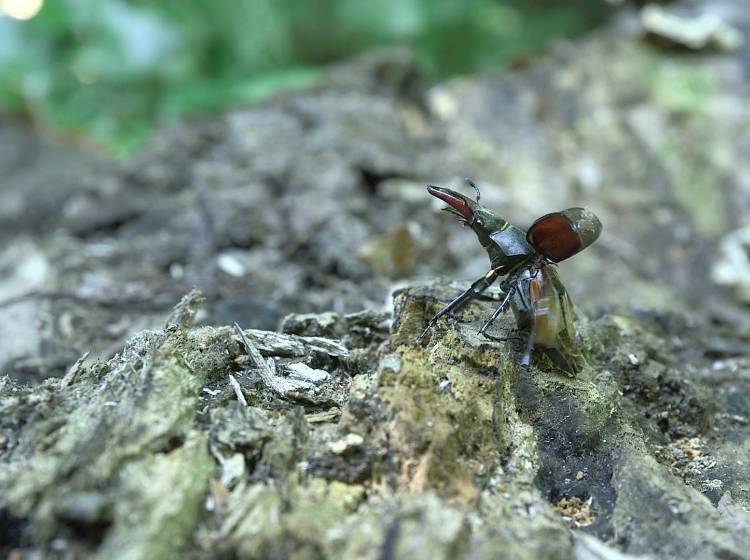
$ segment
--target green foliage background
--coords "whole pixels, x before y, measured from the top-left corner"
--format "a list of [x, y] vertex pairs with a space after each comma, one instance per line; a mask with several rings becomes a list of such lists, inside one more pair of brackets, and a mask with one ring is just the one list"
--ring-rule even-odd
[[437, 80], [455, 74], [502, 68], [511, 61], [539, 50], [550, 39], [582, 32], [606, 18], [612, 10], [604, 0], [312, 0], [47, 0], [40, 14], [25, 23], [0, 16], [0, 110], [26, 113], [45, 126], [76, 132], [118, 154], [128, 154], [142, 145], [157, 122], [218, 110], [233, 105], [253, 103], [280, 89], [308, 86], [320, 80], [320, 66], [376, 45], [405, 44], [414, 48], [426, 77]]

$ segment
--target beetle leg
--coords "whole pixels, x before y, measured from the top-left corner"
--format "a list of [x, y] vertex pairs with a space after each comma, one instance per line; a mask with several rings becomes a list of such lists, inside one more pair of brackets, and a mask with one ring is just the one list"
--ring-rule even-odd
[[507, 336], [495, 336], [486, 332], [482, 334], [487, 339], [498, 342], [517, 341], [522, 341], [525, 339], [518, 335], [511, 334]]
[[529, 332], [526, 347], [523, 355], [521, 359], [520, 365], [523, 369], [528, 370], [530, 363], [536, 337], [536, 332], [535, 323], [533, 320], [529, 330]]
[[489, 294], [477, 294], [474, 298], [481, 301], [492, 302], [498, 302], [502, 301], [506, 294], [503, 291]]
[[526, 298], [528, 296], [530, 297], [529, 287], [532, 281], [532, 280], [536, 278], [539, 272], [540, 271], [536, 270], [533, 275], [525, 276], [519, 280], [526, 283], [526, 289], [519, 289], [518, 292], [521, 304], [524, 308], [528, 309], [532, 309], [532, 302]]
[[417, 341], [421, 341], [433, 325], [442, 317], [452, 311], [457, 309], [470, 300], [481, 294], [485, 290], [496, 280], [499, 275], [498, 269], [492, 269], [482, 277], [474, 282], [469, 288], [460, 294], [444, 307], [430, 319]]
[[510, 302], [511, 297], [517, 288], [516, 284], [513, 284], [507, 291], [505, 297], [499, 306], [495, 310], [490, 318], [483, 324], [478, 333], [484, 335], [486, 331], [501, 313], [506, 310]]

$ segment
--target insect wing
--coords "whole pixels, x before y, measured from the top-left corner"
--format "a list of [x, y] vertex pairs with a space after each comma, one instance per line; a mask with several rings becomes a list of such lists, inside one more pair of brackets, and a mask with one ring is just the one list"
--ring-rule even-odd
[[532, 303], [535, 339], [535, 345], [547, 348], [555, 347], [557, 343], [557, 334], [562, 326], [563, 318], [557, 291], [548, 274], [547, 266], [538, 272], [530, 281], [529, 290], [530, 298]]
[[554, 262], [559, 262], [568, 258], [584, 249], [594, 242], [599, 237], [602, 227], [601, 223], [594, 213], [582, 208], [572, 208], [565, 210], [545, 215], [535, 221], [527, 233], [527, 239], [537, 252]]
[[555, 269], [550, 266], [545, 266], [530, 280], [529, 293], [532, 305], [535, 339], [535, 344], [543, 349], [556, 365], [567, 372], [574, 373], [580, 369], [579, 359], [580, 353], [576, 345], [576, 332], [573, 320], [573, 310], [572, 303]]

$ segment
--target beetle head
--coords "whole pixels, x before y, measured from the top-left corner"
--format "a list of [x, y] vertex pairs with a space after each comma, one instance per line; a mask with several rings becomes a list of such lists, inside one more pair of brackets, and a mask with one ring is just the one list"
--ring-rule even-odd
[[427, 189], [430, 194], [449, 204], [444, 210], [458, 217], [460, 223], [473, 229], [482, 245], [486, 247], [492, 243], [490, 237], [492, 233], [507, 227], [507, 222], [488, 209], [478, 204], [481, 194], [478, 188], [471, 180], [467, 179], [467, 183], [477, 191], [477, 199], [474, 200], [462, 194], [447, 188], [429, 185]]

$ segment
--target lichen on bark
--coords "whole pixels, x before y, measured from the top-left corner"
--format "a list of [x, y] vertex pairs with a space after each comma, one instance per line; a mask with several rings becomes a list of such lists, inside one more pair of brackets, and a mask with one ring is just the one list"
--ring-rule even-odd
[[[710, 440], [710, 420], [701, 408], [679, 407], [702, 394], [697, 384], [670, 376], [671, 362], [662, 365], [652, 388], [633, 387], [633, 368], [649, 372], [664, 356], [674, 356], [673, 344], [646, 319], [624, 317], [581, 318], [587, 365], [575, 379], [556, 371], [543, 357], [527, 371], [517, 366], [519, 343], [489, 341], [476, 334], [490, 304], [472, 303], [458, 319], [438, 322], [424, 345], [415, 341], [425, 322], [451, 289], [444, 284], [405, 288], [396, 293], [389, 345], [372, 345], [368, 337], [340, 340], [247, 330], [265, 359], [276, 360], [281, 377], [288, 362], [325, 366], [338, 399], [315, 400], [316, 384], [305, 385], [310, 397], [278, 394], [249, 362], [233, 330], [169, 322], [164, 329], [139, 334], [111, 361], [80, 366], [75, 376], [29, 388], [5, 379], [1, 390], [3, 448], [0, 470], [0, 508], [10, 548], [106, 557], [153, 558], [191, 549], [200, 556], [235, 555], [254, 557], [495, 557], [500, 549], [513, 558], [570, 558], [594, 550], [681, 558], [691, 550], [706, 558], [742, 557], [746, 538], [732, 528], [748, 516], [735, 507], [748, 501], [740, 494], [729, 518], [716, 509], [700, 484], [675, 476], [659, 447], [691, 430]], [[726, 439], [712, 468], [725, 473], [724, 485], [740, 489], [748, 480], [726, 460]], [[370, 339], [382, 338], [382, 316], [371, 314]], [[642, 415], [664, 401], [671, 405], [666, 414]], [[512, 334], [513, 320], [505, 317], [497, 328]], [[680, 337], [700, 336], [700, 329], [684, 327]], [[240, 403], [230, 373], [247, 402]], [[330, 328], [330, 317], [323, 315], [320, 329]], [[571, 507], [586, 508], [581, 515], [571, 513]], [[639, 359], [632, 353], [638, 348], [647, 350]], [[315, 316], [303, 319], [310, 329]]]

